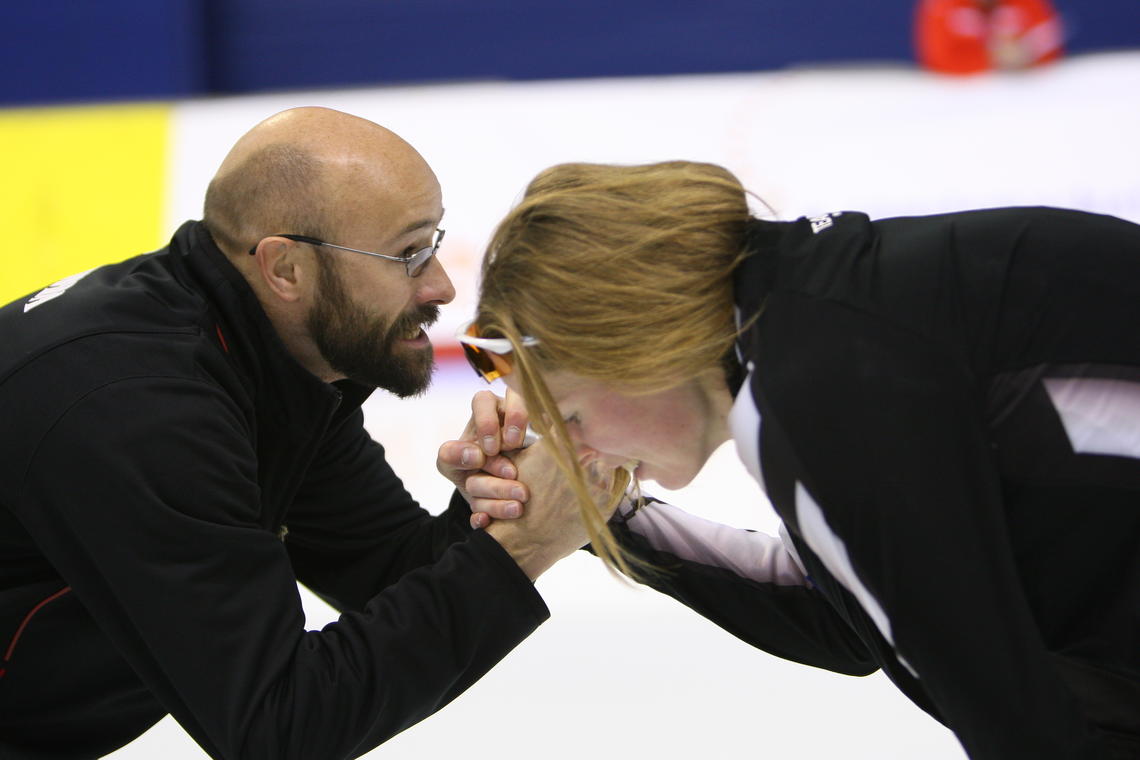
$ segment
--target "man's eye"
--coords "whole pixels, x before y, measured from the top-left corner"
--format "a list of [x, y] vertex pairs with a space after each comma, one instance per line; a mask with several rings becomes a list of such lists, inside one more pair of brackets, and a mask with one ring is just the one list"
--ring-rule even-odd
[[574, 413], [564, 419], [564, 424], [568, 425], [575, 424], [580, 424], [580, 417], [578, 413]]
[[401, 255], [401, 258], [406, 259], [410, 259], [420, 248], [412, 246], [405, 249]]

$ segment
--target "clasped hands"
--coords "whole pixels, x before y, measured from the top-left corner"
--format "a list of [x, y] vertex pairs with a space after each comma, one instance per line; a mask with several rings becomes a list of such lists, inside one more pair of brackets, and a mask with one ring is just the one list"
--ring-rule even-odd
[[[588, 536], [581, 520], [577, 499], [553, 458], [549, 442], [542, 441], [527, 448], [522, 448], [529, 417], [520, 396], [509, 391], [503, 399], [488, 391], [482, 391], [472, 398], [472, 415], [460, 439], [445, 442], [438, 451], [437, 469], [453, 483], [473, 510], [469, 521], [474, 529], [484, 529], [506, 549], [532, 581], [556, 562], [587, 543]], [[598, 504], [606, 503], [612, 473], [596, 473], [588, 479], [588, 485]]]

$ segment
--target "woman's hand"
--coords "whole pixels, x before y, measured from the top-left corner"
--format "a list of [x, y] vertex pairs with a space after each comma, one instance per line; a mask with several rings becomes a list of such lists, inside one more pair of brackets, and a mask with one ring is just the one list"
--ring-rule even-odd
[[472, 415], [459, 439], [442, 443], [437, 456], [437, 469], [454, 484], [472, 509], [471, 524], [474, 529], [484, 528], [494, 519], [511, 519], [520, 517], [531, 494], [528, 487], [519, 480], [516, 465], [503, 453], [516, 450], [522, 446], [529, 419], [520, 396], [508, 390], [504, 399], [489, 391], [480, 391], [472, 398]]
[[[558, 561], [588, 543], [589, 537], [583, 522], [578, 498], [555, 461], [547, 441], [540, 442], [514, 454], [519, 480], [531, 484], [531, 496], [524, 515], [517, 519], [493, 520], [485, 530], [506, 549], [532, 581]], [[599, 472], [595, 466], [586, 467], [587, 489], [600, 512], [610, 501], [613, 471]]]

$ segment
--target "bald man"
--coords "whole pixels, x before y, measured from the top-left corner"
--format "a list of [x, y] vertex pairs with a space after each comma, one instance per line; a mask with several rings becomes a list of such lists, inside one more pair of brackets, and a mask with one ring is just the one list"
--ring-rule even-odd
[[[441, 448], [441, 470], [461, 487], [444, 513], [434, 518], [415, 504], [362, 426], [361, 402], [378, 386], [403, 397], [421, 392], [430, 381], [433, 353], [424, 331], [455, 292], [436, 255], [443, 212], [439, 183], [421, 156], [397, 135], [368, 121], [324, 108], [285, 111], [256, 126], [233, 147], [208, 189], [203, 222], [189, 222], [159, 251], [71, 277], [0, 309], [0, 446], [0, 758], [92, 758], [123, 746], [169, 712], [213, 758], [349, 758], [362, 754], [452, 700], [526, 636], [549, 614], [531, 581], [585, 541], [574, 510], [541, 509], [540, 504], [574, 504], [554, 486], [531, 494], [526, 515], [513, 532], [471, 532], [468, 498], [506, 507], [524, 478], [515, 467], [536, 473], [552, 466], [539, 453], [510, 460], [459, 442]], [[344, 613], [322, 632], [307, 632], [296, 586], [298, 579]], [[481, 468], [498, 475], [465, 479]]]

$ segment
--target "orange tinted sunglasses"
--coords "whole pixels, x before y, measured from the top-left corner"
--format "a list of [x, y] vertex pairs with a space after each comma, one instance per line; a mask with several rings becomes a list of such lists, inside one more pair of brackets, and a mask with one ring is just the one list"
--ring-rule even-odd
[[[480, 336], [478, 325], [473, 321], [459, 327], [456, 333], [456, 338], [462, 346], [466, 357], [473, 369], [488, 383], [510, 374], [512, 367], [506, 356], [513, 351], [513, 346], [507, 338], [488, 338]], [[527, 347], [537, 345], [539, 340], [529, 336], [523, 336], [522, 345]]]

